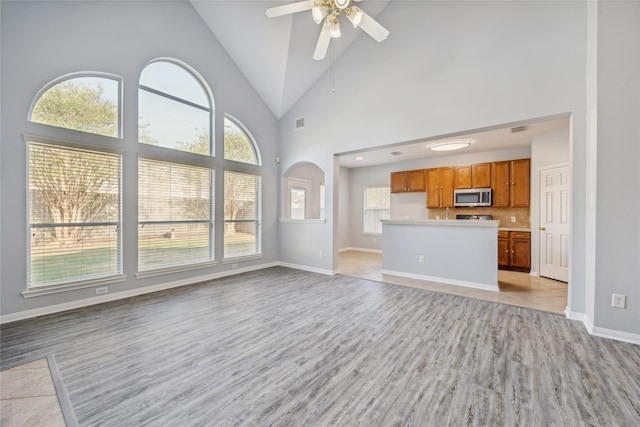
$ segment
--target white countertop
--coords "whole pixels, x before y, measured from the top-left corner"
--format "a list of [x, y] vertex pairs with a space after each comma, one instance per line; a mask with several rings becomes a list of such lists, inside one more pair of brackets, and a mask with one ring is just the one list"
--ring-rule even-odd
[[[433, 226], [480, 227], [492, 227], [497, 228], [500, 222], [496, 220], [457, 220], [453, 219], [445, 220], [415, 219], [384, 219], [380, 220], [383, 224], [396, 225], [412, 225]], [[514, 229], [513, 229], [513, 231], [519, 231]]]
[[508, 227], [499, 227], [498, 230], [501, 231], [506, 231], [525, 232], [531, 232], [531, 230], [530, 228], [526, 228]]

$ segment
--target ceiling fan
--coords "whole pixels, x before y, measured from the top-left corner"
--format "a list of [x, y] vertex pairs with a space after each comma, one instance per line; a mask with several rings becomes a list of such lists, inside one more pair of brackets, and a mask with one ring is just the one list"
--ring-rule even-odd
[[359, 27], [377, 41], [380, 42], [386, 39], [390, 32], [368, 15], [356, 6], [352, 6], [352, 2], [358, 2], [361, 0], [306, 0], [298, 2], [270, 8], [266, 10], [267, 16], [271, 18], [308, 10], [311, 10], [314, 21], [318, 24], [324, 21], [319, 37], [313, 57], [316, 60], [321, 60], [325, 58], [326, 54], [331, 38], [336, 38], [341, 36], [339, 20], [340, 14], [344, 11], [349, 21], [353, 24], [354, 28]]

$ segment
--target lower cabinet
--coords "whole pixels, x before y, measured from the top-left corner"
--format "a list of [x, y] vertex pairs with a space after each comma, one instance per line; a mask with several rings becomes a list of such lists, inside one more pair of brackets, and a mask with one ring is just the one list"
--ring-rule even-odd
[[530, 232], [510, 231], [498, 231], [498, 268], [503, 269], [529, 272], [531, 263], [530, 236]]

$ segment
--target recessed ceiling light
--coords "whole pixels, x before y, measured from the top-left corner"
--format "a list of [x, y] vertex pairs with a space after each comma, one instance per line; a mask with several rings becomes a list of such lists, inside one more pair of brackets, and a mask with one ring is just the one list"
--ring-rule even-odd
[[456, 150], [468, 147], [471, 143], [471, 140], [457, 140], [455, 141], [444, 142], [431, 144], [427, 146], [430, 150], [437, 151], [449, 151]]
[[362, 160], [365, 158], [363, 157], [356, 157], [356, 160]]
[[395, 156], [396, 156], [404, 154], [400, 151], [394, 151], [389, 154]]

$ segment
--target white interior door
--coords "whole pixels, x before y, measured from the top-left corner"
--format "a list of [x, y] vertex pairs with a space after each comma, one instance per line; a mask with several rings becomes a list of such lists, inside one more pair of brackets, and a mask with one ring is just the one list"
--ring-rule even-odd
[[539, 223], [540, 227], [539, 242], [540, 276], [568, 282], [569, 254], [569, 220], [570, 216], [569, 193], [569, 165], [542, 169], [539, 173], [540, 191], [539, 198], [540, 202]]

